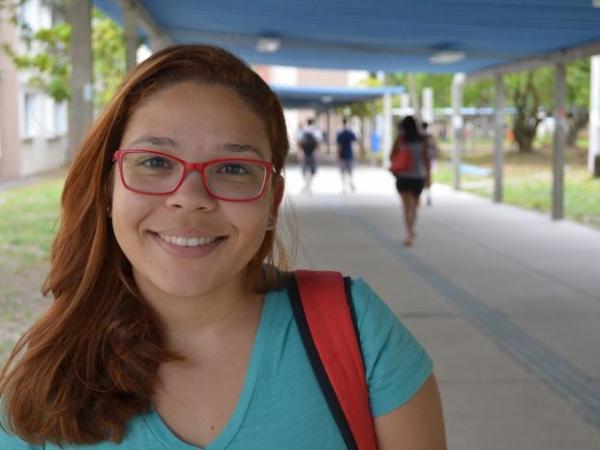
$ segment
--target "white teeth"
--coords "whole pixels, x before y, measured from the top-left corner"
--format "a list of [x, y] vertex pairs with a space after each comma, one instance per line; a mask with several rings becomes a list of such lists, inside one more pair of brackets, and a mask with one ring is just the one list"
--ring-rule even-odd
[[216, 241], [217, 238], [200, 237], [198, 238], [187, 238], [176, 236], [161, 234], [159, 234], [160, 238], [169, 243], [180, 246], [187, 247], [196, 247], [202, 245], [206, 245]]

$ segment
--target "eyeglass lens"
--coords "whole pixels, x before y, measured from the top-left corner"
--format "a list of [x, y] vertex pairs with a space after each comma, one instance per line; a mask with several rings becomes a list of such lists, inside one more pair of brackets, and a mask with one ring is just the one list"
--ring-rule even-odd
[[[266, 168], [259, 164], [251, 162], [229, 159], [225, 161], [210, 162], [204, 167], [203, 174], [208, 190], [212, 195], [227, 199], [241, 200], [255, 197], [259, 194], [263, 186], [267, 172]], [[122, 163], [124, 179], [127, 186], [132, 189], [147, 193], [166, 193], [172, 191], [178, 184], [185, 171], [184, 165], [179, 161], [165, 156], [141, 152], [124, 154]]]

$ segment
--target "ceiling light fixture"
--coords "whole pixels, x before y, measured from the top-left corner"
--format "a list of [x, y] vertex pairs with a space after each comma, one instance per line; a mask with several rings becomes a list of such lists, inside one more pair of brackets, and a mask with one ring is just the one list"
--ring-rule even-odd
[[463, 60], [466, 56], [465, 52], [461, 51], [449, 50], [443, 50], [437, 52], [430, 56], [429, 60], [433, 64], [449, 64], [457, 62]]
[[281, 39], [274, 37], [267, 37], [263, 36], [258, 39], [256, 46], [256, 50], [261, 53], [273, 53], [277, 51], [281, 46]]

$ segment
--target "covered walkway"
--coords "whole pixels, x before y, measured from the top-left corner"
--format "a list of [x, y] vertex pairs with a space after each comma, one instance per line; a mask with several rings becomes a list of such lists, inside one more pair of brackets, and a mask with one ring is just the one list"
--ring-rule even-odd
[[450, 449], [471, 450], [541, 449], [546, 450], [596, 450], [600, 448], [600, 283], [598, 272], [600, 232], [568, 221], [556, 222], [541, 214], [499, 204], [438, 185], [433, 188], [433, 207], [422, 206], [416, 245], [408, 250], [402, 246], [402, 218], [391, 175], [379, 168], [360, 168], [356, 174], [357, 194], [342, 196], [339, 174], [335, 167], [322, 167], [314, 181], [314, 195], [300, 194], [302, 184], [299, 169], [293, 167], [287, 170], [287, 209], [292, 208], [299, 223], [299, 252], [296, 266], [338, 269], [366, 279], [425, 345], [434, 360], [443, 398]]

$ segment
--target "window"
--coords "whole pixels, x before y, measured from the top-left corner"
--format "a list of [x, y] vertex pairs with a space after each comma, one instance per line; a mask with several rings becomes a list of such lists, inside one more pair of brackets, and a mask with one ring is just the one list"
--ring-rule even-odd
[[39, 134], [41, 130], [40, 115], [40, 103], [38, 94], [26, 92], [23, 98], [23, 112], [22, 133], [22, 137], [29, 138]]
[[53, 127], [53, 135], [58, 136], [64, 135], [67, 133], [68, 121], [68, 101], [64, 101], [59, 103], [54, 102]]

